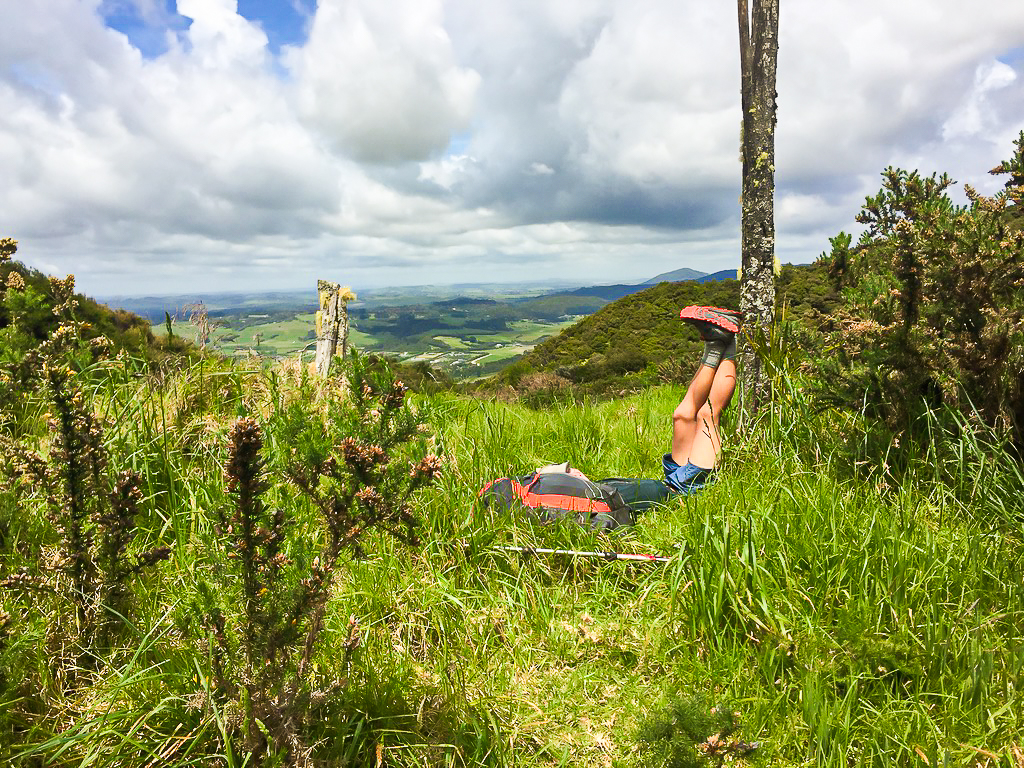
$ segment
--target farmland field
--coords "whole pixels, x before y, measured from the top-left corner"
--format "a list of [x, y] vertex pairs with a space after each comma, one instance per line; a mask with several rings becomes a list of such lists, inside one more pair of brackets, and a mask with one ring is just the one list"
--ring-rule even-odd
[[[566, 316], [554, 321], [525, 318], [503, 321], [501, 329], [490, 330], [480, 327], [479, 319], [464, 310], [443, 311], [435, 308], [433, 314], [401, 308], [382, 308], [363, 316], [357, 312], [352, 312], [349, 344], [364, 351], [380, 353], [410, 362], [425, 361], [461, 378], [470, 378], [491, 372], [494, 368], [520, 357], [541, 341], [558, 333], [578, 320], [580, 315]], [[236, 358], [256, 355], [269, 359], [280, 359], [300, 355], [306, 360], [312, 359], [315, 346], [315, 316], [313, 312], [259, 313], [247, 308], [236, 312], [222, 311], [210, 321], [214, 324], [206, 345], [225, 356]], [[195, 322], [181, 320], [173, 323], [174, 333], [199, 343], [198, 327]], [[420, 322], [417, 332], [404, 335], [396, 332], [402, 322]], [[430, 333], [431, 329], [443, 329], [443, 333]], [[391, 320], [389, 312], [397, 319]]]
[[[554, 283], [514, 285], [472, 284], [449, 286], [416, 286], [369, 290], [347, 305], [350, 323], [349, 344], [356, 348], [406, 361], [427, 362], [460, 379], [474, 379], [492, 374], [531, 351], [538, 344], [550, 338], [619, 297], [644, 289], [644, 284], [605, 286], [559, 290]], [[316, 305], [315, 294], [303, 293], [211, 295], [208, 302], [191, 297], [114, 297], [109, 305], [140, 313], [156, 329], [171, 322], [172, 333], [232, 358], [258, 357], [269, 361], [301, 355], [311, 359], [315, 348], [314, 311]], [[203, 341], [198, 326], [206, 321], [208, 333]]]

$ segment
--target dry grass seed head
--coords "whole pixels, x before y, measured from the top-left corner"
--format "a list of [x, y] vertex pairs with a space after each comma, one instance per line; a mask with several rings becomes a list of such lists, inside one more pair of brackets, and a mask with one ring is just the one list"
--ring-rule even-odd
[[[278, 393], [282, 401], [280, 405], [286, 406], [296, 402], [306, 403], [312, 412], [319, 412], [325, 420], [332, 404], [347, 401], [349, 394], [348, 381], [342, 376], [333, 376], [321, 377], [316, 374], [314, 364], [303, 364], [298, 358], [287, 358], [276, 363], [273, 369], [278, 379]], [[305, 382], [307, 393], [303, 387]]]

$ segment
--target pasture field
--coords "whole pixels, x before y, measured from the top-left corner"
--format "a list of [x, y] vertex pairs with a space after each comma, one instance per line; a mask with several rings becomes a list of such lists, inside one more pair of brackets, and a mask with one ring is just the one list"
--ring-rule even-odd
[[[213, 346], [216, 351], [231, 357], [250, 354], [250, 350], [256, 353], [277, 359], [294, 356], [301, 350], [315, 343], [314, 313], [307, 313], [288, 320], [269, 321], [264, 323], [258, 322], [234, 331], [229, 327], [219, 329], [214, 333]], [[249, 317], [249, 321], [261, 319]]]
[[[405, 361], [426, 361], [458, 377], [479, 376], [481, 367], [516, 359], [531, 350], [537, 343], [556, 334], [575, 323], [580, 317], [572, 316], [556, 321], [522, 319], [509, 321], [505, 330], [490, 332], [466, 325], [464, 317], [443, 317], [438, 321], [447, 323], [447, 333], [433, 335], [421, 333], [402, 339], [389, 334], [368, 333], [358, 327], [359, 319], [353, 316], [349, 337], [350, 345], [362, 350], [392, 356]], [[278, 315], [263, 315], [246, 311], [235, 314], [220, 315], [212, 320], [216, 323], [207, 346], [228, 357], [240, 358], [254, 355], [273, 360], [297, 357], [301, 351], [305, 360], [312, 359], [315, 342], [315, 314], [305, 313], [283, 318]], [[173, 323], [175, 333], [191, 340], [197, 339], [198, 327], [193, 323], [182, 320]]]
[[477, 358], [476, 363], [482, 365], [493, 362], [506, 360], [510, 361], [523, 355], [531, 349], [532, 345], [519, 344], [513, 343], [508, 343], [487, 352], [483, 357]]
[[462, 338], [451, 336], [434, 336], [433, 341], [439, 342], [449, 348], [459, 350], [468, 348], [469, 344], [461, 339]]
[[558, 321], [551, 322], [524, 320], [510, 322], [508, 331], [491, 334], [484, 338], [495, 343], [508, 343], [535, 344], [547, 337], [553, 336], [576, 323], [583, 316], [573, 315]]

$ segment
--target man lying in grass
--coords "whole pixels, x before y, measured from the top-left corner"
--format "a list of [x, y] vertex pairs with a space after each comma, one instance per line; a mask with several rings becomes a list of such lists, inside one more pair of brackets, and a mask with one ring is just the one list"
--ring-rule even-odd
[[739, 312], [713, 307], [691, 305], [680, 311], [680, 319], [695, 326], [705, 343], [701, 363], [682, 400], [673, 413], [673, 431], [671, 451], [662, 458], [666, 484], [674, 491], [686, 494], [695, 492], [713, 481], [717, 457], [721, 450], [719, 427], [721, 413], [730, 401], [736, 386], [736, 335], [742, 317]]

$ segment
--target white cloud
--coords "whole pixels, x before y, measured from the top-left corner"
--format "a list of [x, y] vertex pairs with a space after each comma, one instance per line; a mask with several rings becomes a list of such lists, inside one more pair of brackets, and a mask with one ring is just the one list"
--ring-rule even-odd
[[1024, 34], [1024, 7], [1013, 4], [988, 4], [984, 13], [974, 6], [953, 0], [909, 0], [896, 4], [872, 0], [853, 4], [833, 1], [782, 8], [782, 30], [779, 58], [779, 170], [815, 184], [830, 172], [837, 176], [868, 172], [876, 176], [885, 165], [906, 156], [908, 151], [939, 140], [942, 126], [972, 88], [976, 67], [1020, 43]]
[[420, 163], [419, 180], [431, 182], [446, 190], [450, 191], [457, 180], [465, 174], [468, 166], [472, 164], [472, 159], [467, 155], [449, 155], [439, 160]]
[[973, 137], [985, 134], [998, 127], [997, 117], [992, 102], [992, 97], [995, 93], [1012, 85], [1017, 79], [1017, 75], [1011, 67], [999, 61], [989, 61], [978, 66], [975, 72], [973, 87], [942, 127], [942, 137], [947, 140], [968, 137]]
[[267, 63], [267, 38], [262, 29], [238, 15], [237, 0], [177, 0], [178, 13], [193, 20], [186, 34], [192, 48], [191, 55], [203, 68], [221, 71], [239, 67], [262, 69]]
[[734, 179], [739, 124], [738, 73], [729, 66], [738, 60], [736, 34], [730, 23], [735, 10], [706, 3], [672, 4], [646, 1], [619, 5], [586, 57], [578, 62], [568, 77], [559, 104], [560, 115], [576, 132], [574, 152], [585, 167], [642, 182], [724, 181], [730, 173]]
[[[21, 239], [21, 255], [32, 264], [79, 275], [79, 285], [94, 292], [212, 287], [296, 287], [335, 268], [340, 279], [398, 283], [521, 276], [521, 266], [541, 258], [547, 274], [610, 281], [639, 279], [678, 265], [713, 271], [736, 264], [739, 206], [739, 79], [734, 8], [693, 0], [320, 0], [309, 25], [309, 39], [274, 54], [263, 27], [240, 16], [235, 0], [178, 0], [187, 27], [155, 0], [0, 0], [0, 234]], [[984, 12], [959, 0], [864, 1], [793, 0], [782, 5], [777, 140], [778, 246], [785, 259], [809, 262], [853, 216], [887, 164], [949, 173], [984, 190], [999, 186], [985, 171], [1007, 155], [1024, 122], [1024, 4], [987, 4]], [[100, 16], [121, 4], [168, 38], [166, 53], [144, 55]]]
[[445, 149], [452, 134], [464, 129], [468, 123], [479, 78], [475, 71], [455, 65], [440, 3], [433, 0], [402, 0], [385, 4], [369, 0], [321, 0], [307, 46], [289, 52], [288, 61], [298, 83], [299, 104], [306, 120], [338, 149], [358, 159], [373, 162], [421, 160]]

